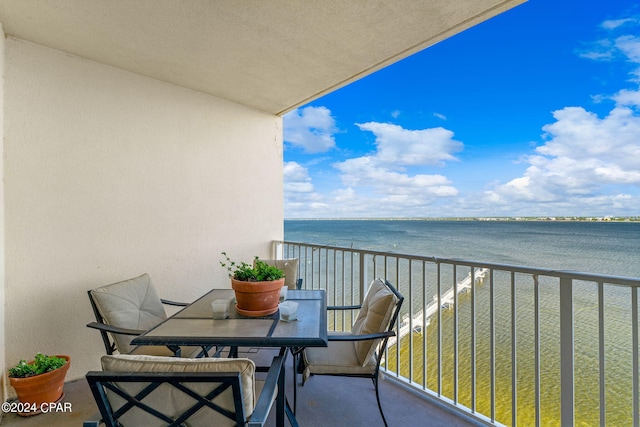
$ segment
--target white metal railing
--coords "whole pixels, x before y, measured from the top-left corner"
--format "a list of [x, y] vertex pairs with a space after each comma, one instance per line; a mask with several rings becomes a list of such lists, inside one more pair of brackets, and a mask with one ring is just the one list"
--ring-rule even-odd
[[[383, 277], [392, 282], [406, 298], [396, 330], [397, 338], [386, 350], [384, 368], [386, 374], [424, 394], [489, 425], [563, 425], [639, 425], [638, 289], [640, 279], [462, 260], [392, 253], [285, 241], [274, 243], [274, 253], [278, 258], [299, 258], [299, 275], [306, 289], [326, 289], [330, 305], [350, 305], [359, 303], [370, 281], [376, 277]], [[348, 313], [340, 317], [330, 317], [330, 330], [349, 330], [353, 314]]]

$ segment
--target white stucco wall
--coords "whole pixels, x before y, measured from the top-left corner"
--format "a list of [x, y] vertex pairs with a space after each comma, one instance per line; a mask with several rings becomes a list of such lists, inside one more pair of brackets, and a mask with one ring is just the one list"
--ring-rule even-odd
[[163, 298], [191, 301], [212, 287], [228, 287], [228, 278], [218, 263], [221, 250], [250, 261], [254, 255], [267, 256], [272, 240], [283, 238], [282, 152], [282, 120], [278, 117], [10, 37], [5, 44], [4, 140], [6, 282], [4, 290], [6, 300], [4, 362], [8, 366], [39, 351], [51, 354], [69, 354], [73, 362], [67, 380], [82, 377], [88, 370], [99, 368], [99, 356], [105, 351], [98, 332], [84, 326], [93, 319], [86, 290], [148, 272]]
[[[2, 349], [6, 348], [5, 335], [5, 273], [4, 250], [4, 243], [5, 239], [4, 232], [4, 179], [0, 179], [0, 349]], [[4, 133], [4, 56], [5, 37], [1, 22], [0, 24], [0, 153], [3, 152], [3, 142], [4, 138], [1, 137]], [[4, 401], [7, 395], [7, 383], [5, 373], [5, 352], [0, 350], [0, 397]], [[3, 162], [0, 162], [0, 178], [4, 178], [4, 167]], [[0, 411], [0, 421], [3, 416], [2, 411]]]

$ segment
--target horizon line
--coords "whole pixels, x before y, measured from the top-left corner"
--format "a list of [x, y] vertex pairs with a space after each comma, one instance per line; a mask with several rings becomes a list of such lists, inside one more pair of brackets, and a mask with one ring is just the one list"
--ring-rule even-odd
[[486, 221], [552, 221], [607, 222], [628, 221], [640, 221], [640, 216], [605, 216], [495, 216], [473, 217], [326, 217], [304, 218], [297, 217], [287, 218], [283, 220], [305, 221], [304, 220], [312, 221], [329, 220], [333, 221], [346, 220], [363, 220], [412, 221], [459, 221], [463, 220]]

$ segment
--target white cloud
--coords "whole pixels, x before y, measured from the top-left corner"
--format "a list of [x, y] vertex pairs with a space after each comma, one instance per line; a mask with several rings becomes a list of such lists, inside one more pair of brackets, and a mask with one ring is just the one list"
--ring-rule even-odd
[[[640, 106], [640, 93], [636, 91], [623, 91], [616, 96], [626, 104], [618, 104], [604, 119], [580, 107], [568, 107], [554, 112], [555, 122], [544, 127], [547, 141], [525, 160], [530, 164], [522, 177], [516, 178], [487, 192], [488, 199], [493, 203], [513, 207], [522, 202], [546, 205], [548, 209], [565, 209], [567, 214], [573, 214], [581, 206], [595, 209], [600, 206], [609, 208], [625, 206], [628, 213], [636, 211], [639, 202], [637, 193], [640, 186], [640, 116], [634, 108]], [[611, 186], [615, 186], [616, 191], [606, 192]]]
[[640, 105], [640, 91], [636, 90], [623, 90], [614, 95], [613, 99], [618, 105], [623, 106], [631, 106], [631, 107]]
[[[523, 176], [513, 179], [486, 192], [486, 198], [498, 208], [522, 213], [528, 210], [533, 214], [537, 210], [547, 214], [552, 213], [573, 215], [587, 208], [591, 214], [615, 211], [625, 214], [637, 214], [637, 208], [640, 204], [640, 89], [623, 89], [609, 98], [616, 103], [606, 116], [602, 117], [581, 107], [566, 107], [553, 113], [554, 122], [543, 127], [545, 134], [545, 143], [535, 149], [535, 153], [525, 158], [529, 165]], [[623, 57], [625, 61], [636, 65], [633, 76], [640, 76], [640, 37], [625, 35], [611, 40], [601, 40], [587, 58], [605, 60]], [[604, 22], [603, 29], [614, 30], [630, 24], [638, 25], [636, 18]], [[635, 78], [630, 81], [640, 81]]]
[[316, 191], [311, 178], [307, 169], [298, 163], [292, 161], [284, 163], [284, 199], [285, 209], [288, 217], [297, 218], [326, 216], [326, 213], [330, 211], [330, 205], [325, 201], [325, 196]]
[[601, 27], [607, 30], [614, 30], [626, 24], [631, 23], [636, 23], [637, 21], [636, 19], [632, 18], [624, 18], [626, 19], [608, 20], [604, 21], [601, 25]]
[[614, 44], [609, 40], [604, 39], [593, 43], [592, 44], [589, 49], [579, 52], [579, 56], [588, 59], [599, 61], [610, 61], [614, 59], [615, 55]]
[[338, 171], [342, 185], [331, 190], [317, 191], [314, 187], [309, 171], [297, 162], [286, 162], [284, 167], [285, 209], [289, 218], [316, 217], [423, 216], [430, 214], [424, 210], [438, 204], [443, 199], [448, 199], [458, 195], [458, 191], [444, 175], [423, 173], [425, 167], [439, 166], [448, 161], [456, 160], [454, 153], [462, 149], [462, 144], [453, 139], [453, 132], [442, 128], [415, 130], [408, 130], [394, 124], [370, 122], [358, 125], [360, 129], [373, 132], [376, 137], [376, 150], [371, 154], [334, 163], [334, 168]]
[[442, 197], [455, 196], [458, 190], [450, 186], [450, 181], [441, 175], [430, 175], [422, 174], [410, 175], [392, 170], [379, 164], [374, 157], [365, 156], [344, 161], [336, 164], [335, 167], [341, 172], [343, 183], [350, 187], [371, 187], [375, 189], [376, 193], [384, 195], [395, 194], [409, 194], [418, 193], [422, 195]]
[[453, 140], [453, 132], [442, 127], [418, 130], [407, 130], [396, 124], [386, 123], [371, 122], [362, 124], [356, 124], [360, 129], [373, 132], [376, 137], [376, 143], [377, 149], [376, 158], [380, 163], [402, 165], [442, 165], [444, 161], [456, 160], [452, 153], [461, 151], [463, 145], [458, 141]]
[[[623, 58], [633, 63], [640, 64], [640, 38], [633, 35], [623, 35], [621, 36], [601, 39], [590, 44], [589, 48], [580, 52], [578, 56], [598, 61], [611, 61], [615, 59]], [[631, 23], [638, 24], [638, 20], [629, 19], [625, 20], [611, 21], [605, 21], [613, 24], [605, 27], [603, 23], [604, 28], [612, 31], [617, 29], [623, 25], [621, 24], [614, 27], [613, 23]]]
[[615, 40], [615, 47], [633, 63], [640, 64], [640, 38], [635, 36], [626, 35], [620, 37]]
[[[640, 65], [640, 37], [626, 34], [621, 36], [601, 39], [595, 42], [591, 43], [589, 48], [578, 53], [581, 57], [598, 61], [612, 61], [618, 59], [624, 59], [625, 61]], [[622, 19], [618, 20], [605, 21], [602, 25], [604, 29], [608, 30], [612, 33], [621, 27], [631, 24], [637, 28], [640, 20], [636, 19]], [[640, 70], [638, 68], [630, 73], [634, 77], [632, 81], [640, 82], [639, 75]]]
[[337, 130], [334, 119], [331, 115], [330, 110], [325, 107], [308, 107], [294, 110], [284, 116], [284, 128], [285, 142], [297, 147], [301, 147], [305, 153], [319, 153], [328, 151], [335, 148], [335, 140], [333, 135]]
[[446, 161], [457, 160], [452, 153], [462, 150], [461, 142], [453, 140], [453, 132], [442, 128], [415, 130], [405, 129], [395, 124], [370, 122], [356, 125], [361, 129], [373, 132], [376, 137], [376, 152], [367, 155], [338, 162], [333, 165], [339, 172], [344, 188], [333, 193], [334, 212], [341, 212], [343, 216], [355, 216], [368, 214], [374, 216], [413, 216], [426, 215], [425, 208], [435, 204], [442, 198], [448, 198], [458, 195], [458, 191], [444, 175], [421, 173], [425, 166], [441, 166]]
[[284, 162], [284, 189], [285, 193], [308, 193], [313, 192], [314, 188], [307, 170], [296, 162]]

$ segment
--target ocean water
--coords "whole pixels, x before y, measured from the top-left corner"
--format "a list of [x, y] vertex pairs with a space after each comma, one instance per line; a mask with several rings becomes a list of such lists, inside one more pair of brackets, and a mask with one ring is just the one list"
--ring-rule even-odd
[[285, 220], [285, 240], [291, 241], [394, 252], [408, 254], [460, 259], [547, 268], [573, 270], [592, 273], [634, 277], [640, 277], [640, 222], [496, 221], [377, 220]]
[[[640, 223], [608, 222], [525, 222], [397, 220], [285, 220], [285, 239], [289, 241], [488, 262], [640, 278]], [[512, 425], [512, 354], [517, 360], [517, 426], [529, 426], [535, 423], [533, 336], [533, 308], [532, 287], [521, 287], [518, 299], [517, 348], [511, 352], [510, 287], [496, 279], [496, 420], [506, 425]], [[631, 323], [629, 290], [608, 286], [605, 291], [606, 425], [619, 426], [631, 425]], [[580, 285], [574, 291], [575, 372], [576, 425], [599, 425], [597, 289], [595, 285]], [[559, 308], [557, 286], [540, 285], [541, 382], [541, 426], [560, 425], [559, 348]], [[490, 414], [489, 371], [490, 350], [488, 304], [488, 286], [478, 286], [476, 290], [476, 406], [481, 413]], [[438, 390], [437, 319], [433, 319], [425, 334], [411, 337], [414, 350], [413, 381], [420, 383], [424, 380], [430, 389]], [[462, 294], [458, 306], [458, 399], [462, 404], [471, 405], [470, 362], [470, 300]], [[453, 398], [453, 339], [446, 336], [442, 344], [442, 395]], [[442, 331], [451, 331], [455, 320], [451, 310], [442, 315]], [[408, 362], [403, 360], [400, 369], [404, 376], [409, 376]], [[422, 378], [421, 367], [425, 351], [427, 379]], [[408, 354], [408, 337], [401, 345], [401, 354]], [[394, 353], [391, 351], [390, 364], [395, 366]]]

